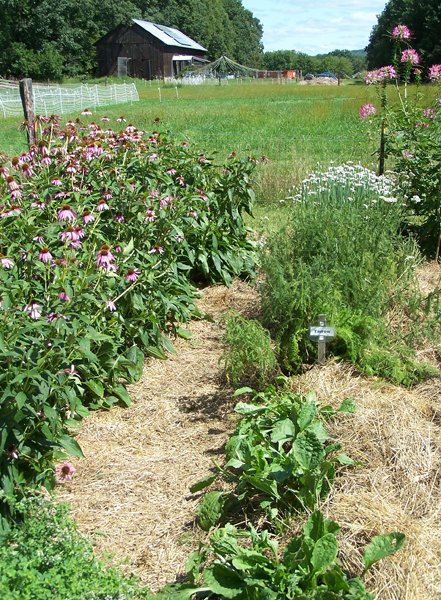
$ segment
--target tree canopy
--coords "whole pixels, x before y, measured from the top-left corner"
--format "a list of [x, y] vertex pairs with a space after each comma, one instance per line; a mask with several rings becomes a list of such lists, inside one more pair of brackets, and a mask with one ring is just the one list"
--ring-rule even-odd
[[412, 47], [421, 54], [423, 66], [441, 63], [441, 0], [390, 0], [378, 18], [377, 24], [373, 27], [367, 49], [368, 66], [372, 69], [392, 63], [394, 59], [394, 42], [391, 36], [392, 29], [399, 24], [405, 25], [410, 29], [412, 36], [409, 41]]
[[95, 42], [120, 24], [129, 24], [132, 18], [140, 18], [178, 28], [208, 49], [208, 59], [214, 59], [224, 54], [245, 65], [255, 67], [260, 66], [262, 58], [262, 26], [249, 10], [244, 8], [241, 0], [185, 0], [105, 0], [82, 0], [80, 9], [77, 0], [0, 0], [0, 46], [2, 50], [0, 57], [0, 76], [13, 77], [29, 76], [39, 80], [58, 79], [68, 76], [91, 75], [96, 67]]
[[278, 51], [265, 52], [263, 59], [265, 68], [269, 70], [277, 70], [292, 69], [301, 70], [303, 74], [310, 73], [316, 73], [324, 71], [330, 71], [341, 76], [345, 75], [350, 76], [364, 69], [365, 67], [365, 57], [363, 51], [335, 50], [329, 53], [313, 56], [293, 50], [276, 50]]

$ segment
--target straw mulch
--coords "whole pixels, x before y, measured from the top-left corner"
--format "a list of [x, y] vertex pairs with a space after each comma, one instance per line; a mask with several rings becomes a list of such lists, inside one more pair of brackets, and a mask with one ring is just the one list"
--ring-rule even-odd
[[[196, 547], [201, 534], [194, 526], [194, 512], [199, 496], [189, 494], [189, 486], [210, 472], [213, 459], [222, 459], [222, 447], [234, 423], [230, 389], [225, 381], [219, 360], [221, 356], [222, 312], [233, 306], [248, 316], [256, 314], [258, 299], [254, 290], [242, 283], [236, 283], [231, 290], [218, 286], [205, 290], [200, 306], [214, 321], [196, 321], [188, 325], [194, 336], [190, 342], [177, 341], [177, 354], [166, 361], [151, 360], [146, 363], [142, 381], [130, 388], [134, 403], [129, 409], [117, 408], [88, 417], [78, 439], [87, 458], [74, 461], [78, 472], [74, 481], [59, 488], [58, 499], [69, 502], [81, 531], [92, 536], [99, 553], [113, 552], [117, 561], [126, 557], [126, 568], [155, 590], [179, 576], [189, 553]], [[342, 415], [327, 424], [334, 438], [341, 442], [345, 452], [362, 464], [342, 471], [335, 481], [331, 495], [321, 508], [342, 526], [340, 540], [344, 567], [358, 575], [362, 569], [362, 549], [374, 535], [400, 530], [407, 535], [406, 545], [401, 551], [373, 566], [366, 578], [367, 586], [381, 600], [434, 600], [441, 597], [441, 382], [436, 378], [409, 390], [361, 376], [349, 366], [329, 361], [324, 367], [315, 367], [291, 381], [296, 392], [316, 391], [320, 403], [339, 405], [344, 398], [353, 397], [358, 408], [354, 415]], [[439, 278], [439, 268], [431, 266], [421, 272], [422, 285], [429, 287]], [[294, 534], [299, 524], [294, 521], [289, 535]]]

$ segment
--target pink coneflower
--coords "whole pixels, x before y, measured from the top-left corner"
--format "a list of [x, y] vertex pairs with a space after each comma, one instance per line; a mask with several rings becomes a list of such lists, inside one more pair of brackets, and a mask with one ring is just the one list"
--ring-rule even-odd
[[58, 187], [63, 185], [63, 182], [58, 178], [54, 178], [51, 180], [51, 184]]
[[106, 302], [106, 308], [111, 312], [113, 312], [117, 310], [116, 304], [111, 300], [110, 300]]
[[164, 248], [161, 246], [157, 244], [156, 245], [152, 247], [149, 251], [149, 254], [155, 254], [153, 253], [163, 254], [164, 252]]
[[364, 120], [365, 119], [374, 115], [377, 111], [374, 105], [368, 103], [363, 105], [362, 105], [359, 110], [359, 117]]
[[20, 206], [16, 205], [12, 205], [2, 213], [1, 212], [0, 217], [4, 218], [12, 216], [17, 216], [21, 214], [22, 210]]
[[75, 368], [75, 365], [71, 363], [70, 368], [64, 368], [64, 372], [65, 374], [74, 376], [79, 377], [79, 375]]
[[198, 189], [197, 192], [198, 190], [201, 200], [206, 201], [204, 202], [208, 201], [208, 197], [203, 189]]
[[268, 157], [264, 155], [262, 155], [260, 159], [262, 163], [267, 164], [270, 162]]
[[9, 191], [11, 192], [19, 189], [19, 185], [12, 176], [7, 176], [6, 179]]
[[85, 108], [81, 113], [81, 115], [86, 116], [91, 116], [92, 114], [92, 112], [87, 108]]
[[154, 161], [158, 160], [158, 155], [155, 153], [151, 153], [153, 154], [149, 155], [149, 160], [150, 162], [154, 162]]
[[42, 306], [37, 303], [31, 303], [25, 307], [25, 311], [29, 313], [30, 317], [35, 320], [41, 317], [41, 307]]
[[45, 156], [41, 159], [40, 163], [46, 166], [49, 166], [52, 162], [51, 158], [49, 156]]
[[121, 116], [117, 118], [116, 121], [121, 123], [122, 122], [126, 122], [126, 119], [122, 116]]
[[120, 245], [116, 245], [114, 249], [115, 253], [121, 253], [122, 251], [122, 247]]
[[68, 204], [64, 204], [58, 213], [58, 220], [61, 221], [73, 221], [77, 218], [75, 213]]
[[66, 231], [61, 232], [59, 236], [62, 241], [74, 241], [79, 239], [74, 227], [70, 226], [65, 230]]
[[166, 196], [162, 198], [161, 198], [159, 202], [159, 204], [160, 208], [164, 208], [166, 207], [173, 202], [175, 198], [172, 196]]
[[431, 82], [441, 80], [441, 64], [433, 64], [429, 69], [428, 77]]
[[172, 168], [167, 170], [166, 169], [166, 174], [173, 175], [177, 173], [176, 169]]
[[44, 209], [45, 208], [45, 204], [43, 201], [39, 200], [35, 200], [35, 201], [31, 203], [31, 207], [34, 208]]
[[69, 462], [63, 462], [65, 463], [60, 463], [56, 465], [55, 470], [57, 480], [61, 483], [72, 480], [76, 472], [75, 467]]
[[112, 193], [108, 191], [104, 191], [102, 195], [103, 198], [107, 200], [113, 199], [112, 198]]
[[157, 218], [156, 214], [154, 209], [147, 209], [146, 212], [146, 220], [150, 222], [154, 222]]
[[77, 168], [76, 167], [73, 163], [69, 163], [66, 168], [66, 172], [72, 174], [73, 174], [77, 172]]
[[177, 176], [176, 180], [181, 187], [184, 187], [185, 185], [185, 180], [183, 176], [182, 175], [178, 175], [180, 176]]
[[50, 253], [48, 248], [46, 247], [47, 246], [43, 247], [39, 254], [39, 260], [43, 262], [44, 263], [49, 263], [52, 259], [53, 258], [51, 253]]
[[105, 199], [100, 199], [96, 207], [97, 212], [100, 212], [105, 210], [109, 210], [109, 206], [106, 201]]
[[120, 213], [119, 213], [114, 216], [114, 221], [118, 223], [123, 223], [125, 220], [124, 216]]
[[104, 244], [98, 252], [97, 254], [96, 261], [97, 266], [105, 270], [114, 270], [112, 265], [115, 261], [114, 257], [111, 253], [108, 245]]
[[420, 57], [418, 53], [415, 49], [410, 48], [404, 50], [401, 55], [401, 62], [406, 63], [413, 65], [418, 65], [420, 62]]
[[[61, 313], [59, 313], [52, 312], [47, 315], [47, 319], [49, 323], [53, 323], [55, 321], [59, 319], [68, 320], [66, 319], [68, 318]], [[49, 348], [52, 344], [48, 345]]]
[[95, 218], [91, 212], [87, 210], [84, 210], [82, 215], [82, 219], [85, 224], [87, 224], [95, 221]]
[[82, 242], [78, 240], [76, 240], [69, 243], [69, 248], [77, 249], [81, 249], [82, 247]]
[[14, 263], [10, 258], [5, 257], [1, 257], [0, 260], [0, 265], [6, 269], [9, 269], [13, 267]]
[[125, 280], [129, 282], [133, 282], [137, 280], [138, 279], [140, 274], [139, 270], [136, 267], [132, 269], [128, 269], [127, 274], [126, 272]]
[[63, 301], [67, 301], [66, 302], [70, 301], [70, 298], [68, 294], [63, 290], [58, 294], [58, 298]]
[[18, 448], [14, 445], [12, 445], [8, 447], [6, 452], [7, 456], [10, 460], [14, 460], [18, 459], [19, 455]]
[[104, 122], [109, 122], [110, 120], [110, 118], [106, 116], [102, 116], [104, 117], [101, 117], [101, 121]]
[[23, 163], [21, 167], [22, 169], [22, 173], [23, 177], [27, 178], [31, 177], [34, 173], [32, 166], [28, 163]]
[[136, 129], [132, 124], [129, 124], [125, 129], [126, 132], [129, 133], [133, 133], [137, 130]]
[[400, 40], [407, 40], [411, 38], [411, 33], [409, 29], [406, 25], [402, 25], [400, 24], [395, 26], [392, 30], [391, 34], [393, 38]]

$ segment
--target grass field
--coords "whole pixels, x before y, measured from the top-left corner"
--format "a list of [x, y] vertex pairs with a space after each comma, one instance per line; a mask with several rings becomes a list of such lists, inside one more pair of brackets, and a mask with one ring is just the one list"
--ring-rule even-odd
[[[172, 86], [161, 86], [159, 93], [157, 82], [138, 82], [140, 101], [131, 105], [117, 105], [99, 108], [93, 113], [96, 120], [105, 115], [112, 117], [123, 115], [137, 127], [148, 130], [154, 128], [153, 119], [159, 117], [163, 125], [179, 137], [188, 138], [200, 145], [202, 150], [209, 153], [216, 152], [222, 156], [234, 150], [240, 154], [267, 155], [271, 164], [260, 173], [258, 190], [260, 199], [269, 200], [279, 199], [286, 194], [286, 190], [319, 163], [326, 165], [331, 161], [338, 163], [351, 160], [375, 167], [375, 159], [372, 155], [373, 148], [368, 142], [366, 131], [359, 123], [358, 108], [362, 103], [375, 101], [375, 91], [362, 85], [348, 84], [341, 86], [302, 86], [291, 82], [283, 85], [270, 81], [247, 82], [229, 81], [221, 85], [183, 86], [176, 88]], [[19, 129], [21, 118], [0, 119], [0, 150], [9, 155], [17, 154], [26, 148], [25, 133]]]

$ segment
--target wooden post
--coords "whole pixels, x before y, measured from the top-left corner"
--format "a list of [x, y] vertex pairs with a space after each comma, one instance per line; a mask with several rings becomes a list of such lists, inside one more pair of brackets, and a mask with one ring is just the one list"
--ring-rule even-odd
[[383, 118], [381, 125], [380, 150], [379, 148], [379, 158], [378, 175], [380, 176], [384, 174], [385, 158], [385, 121]]
[[32, 79], [28, 78], [20, 80], [19, 85], [20, 93], [26, 125], [28, 141], [29, 146], [35, 145], [37, 140], [34, 104], [34, 99], [32, 87]]

